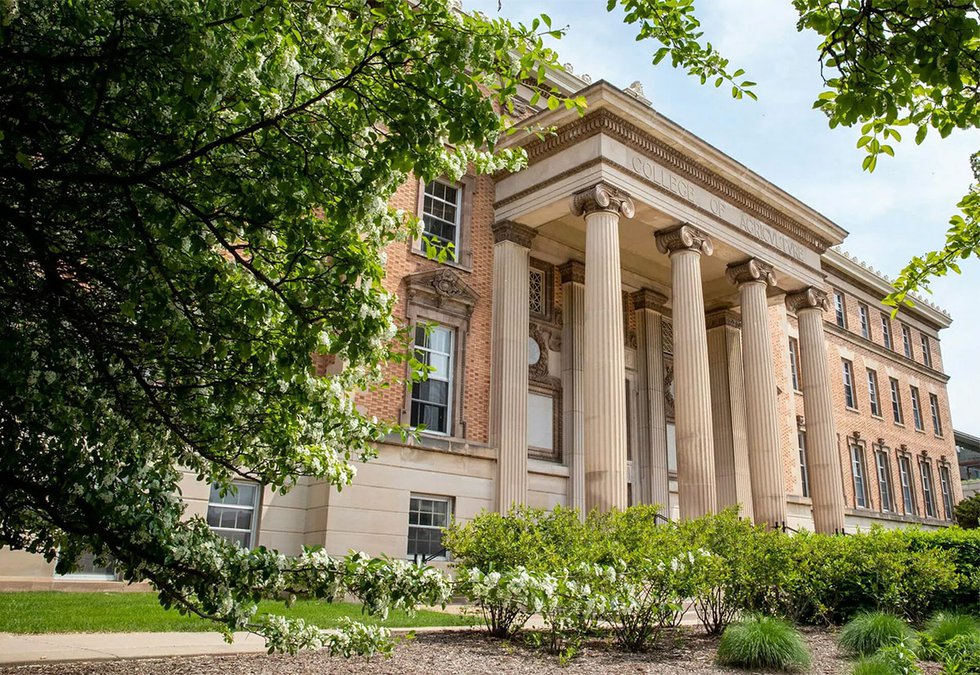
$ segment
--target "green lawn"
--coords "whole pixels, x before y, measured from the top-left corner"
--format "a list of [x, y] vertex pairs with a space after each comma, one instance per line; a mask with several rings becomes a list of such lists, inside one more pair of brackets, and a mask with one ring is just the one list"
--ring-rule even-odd
[[[162, 609], [154, 593], [16, 592], [0, 593], [0, 632], [20, 633], [201, 631], [216, 630], [213, 623], [195, 617], [180, 615], [177, 611]], [[258, 614], [275, 613], [304, 620], [326, 628], [335, 626], [340, 618], [349, 617], [371, 623], [379, 623], [376, 619], [361, 614], [360, 606], [355, 604], [299, 600], [288, 610], [282, 603], [262, 602]], [[392, 611], [383, 625], [390, 627], [448, 626], [473, 625], [477, 618], [429, 611], [420, 611], [410, 618], [403, 612]]]

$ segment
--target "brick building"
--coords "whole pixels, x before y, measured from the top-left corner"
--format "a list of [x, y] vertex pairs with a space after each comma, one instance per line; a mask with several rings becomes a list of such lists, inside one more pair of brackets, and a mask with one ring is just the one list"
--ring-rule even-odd
[[[428, 382], [406, 385], [404, 366], [391, 368], [392, 386], [358, 396], [358, 405], [372, 414], [424, 428], [416, 442], [384, 442], [375, 461], [359, 466], [355, 484], [341, 492], [308, 480], [285, 496], [249, 484], [224, 499], [189, 476], [182, 487], [190, 515], [205, 516], [214, 528], [248, 546], [259, 544], [293, 554], [303, 545], [323, 545], [333, 554], [355, 549], [394, 556], [439, 555], [439, 528], [451, 519], [518, 504], [608, 509], [657, 502], [671, 518], [690, 518], [736, 504], [758, 522], [832, 532], [872, 525], [947, 525], [961, 490], [938, 333], [952, 321], [943, 311], [921, 300], [892, 319], [879, 302], [890, 286], [879, 274], [838, 250], [846, 231], [652, 109], [641, 93], [556, 72], [554, 85], [588, 98], [587, 112], [523, 110], [555, 133], [544, 138], [515, 136], [510, 142], [525, 147], [530, 165], [516, 174], [403, 184], [393, 201], [424, 216], [428, 236], [455, 245], [455, 258], [441, 265], [425, 257], [421, 241], [397, 242], [388, 250], [387, 285], [399, 298], [395, 314], [402, 323], [431, 326], [417, 331], [418, 355], [434, 368]], [[34, 556], [0, 552], [0, 582], [51, 586], [52, 568]], [[104, 578], [104, 571], [89, 569], [90, 579]]]

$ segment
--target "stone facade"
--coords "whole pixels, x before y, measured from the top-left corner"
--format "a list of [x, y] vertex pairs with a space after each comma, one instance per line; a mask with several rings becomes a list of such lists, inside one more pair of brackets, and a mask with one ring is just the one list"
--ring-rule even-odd
[[[303, 545], [322, 545], [337, 555], [356, 548], [375, 555], [439, 557], [438, 545], [424, 539], [450, 515], [463, 520], [520, 502], [536, 507], [621, 508], [634, 503], [659, 503], [670, 518], [693, 517], [739, 502], [745, 515], [773, 527], [852, 531], [871, 524], [940, 526], [949, 523], [939, 469], [948, 469], [947, 489], [952, 503], [962, 496], [938, 333], [951, 318], [925, 302], [889, 318], [893, 348], [882, 345], [880, 298], [889, 291], [886, 279], [835, 249], [847, 232], [649, 108], [644, 102], [602, 82], [589, 86], [561, 73], [554, 84], [569, 91], [584, 87], [589, 113], [538, 111], [534, 120], [557, 131], [544, 139], [522, 138], [531, 165], [522, 172], [428, 186], [411, 179], [396, 192], [393, 205], [422, 215], [431, 212], [454, 228], [455, 260], [441, 264], [426, 258], [420, 240], [394, 243], [387, 252], [387, 289], [398, 296], [395, 319], [407, 327], [424, 321], [443, 327], [444, 386], [434, 401], [412, 390], [404, 365], [389, 368], [391, 386], [356, 395], [359, 410], [407, 425], [424, 418], [435, 424], [414, 441], [381, 443], [377, 460], [359, 466], [355, 484], [341, 492], [307, 480], [285, 497], [265, 490], [254, 507], [250, 542], [294, 554]], [[72, 581], [52, 579], [51, 567], [23, 554], [0, 552], [0, 584], [47, 587]], [[214, 516], [223, 506], [209, 502], [209, 488], [187, 477], [182, 486], [190, 515]], [[910, 457], [915, 511], [905, 507], [898, 456]], [[921, 462], [931, 467], [935, 512], [926, 517]], [[891, 496], [883, 506], [876, 454], [884, 450]], [[889, 378], [896, 379], [904, 417], [901, 425], [892, 419]], [[870, 410], [867, 369], [878, 373], [878, 416]], [[917, 387], [923, 429], [914, 425], [910, 389]], [[855, 481], [852, 446], [863, 455], [862, 481]], [[851, 406], [847, 403], [842, 369], [851, 364]], [[870, 334], [863, 337], [859, 310], [867, 306]], [[903, 325], [908, 327], [913, 358], [904, 356]], [[844, 328], [837, 325], [836, 296], [843, 302]], [[342, 364], [323, 362], [318, 367], [326, 377]], [[932, 424], [931, 399], [939, 416], [939, 434]], [[809, 471], [801, 470], [800, 438]]]

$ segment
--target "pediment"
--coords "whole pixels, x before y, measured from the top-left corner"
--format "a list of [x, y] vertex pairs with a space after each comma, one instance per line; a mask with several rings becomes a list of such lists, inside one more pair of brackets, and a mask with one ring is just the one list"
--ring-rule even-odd
[[479, 299], [479, 295], [454, 271], [445, 267], [433, 270], [409, 275], [402, 280], [405, 284], [409, 301], [428, 305], [451, 311], [455, 309], [458, 313], [470, 314], [474, 306]]

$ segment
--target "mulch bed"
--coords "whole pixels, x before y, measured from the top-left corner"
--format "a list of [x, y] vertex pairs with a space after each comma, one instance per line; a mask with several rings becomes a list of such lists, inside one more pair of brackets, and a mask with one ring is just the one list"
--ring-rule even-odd
[[[557, 657], [529, 647], [517, 640], [507, 641], [495, 640], [478, 631], [427, 633], [398, 645], [392, 658], [358, 658], [346, 660], [310, 652], [295, 656], [254, 654], [229, 656], [183, 657], [160, 659], [33, 665], [0, 670], [0, 675], [143, 675], [294, 674], [351, 673], [360, 675], [401, 674], [487, 675], [535, 673], [647, 673], [687, 675], [745, 672], [717, 666], [714, 662], [718, 639], [689, 629], [680, 629], [661, 637], [656, 648], [644, 654], [627, 654], [613, 650], [606, 641], [591, 642], [567, 665], [561, 665]], [[839, 653], [832, 633], [821, 629], [803, 629], [813, 660], [812, 674], [844, 674], [850, 672], [850, 662]], [[926, 673], [938, 673], [940, 668], [928, 663]]]

